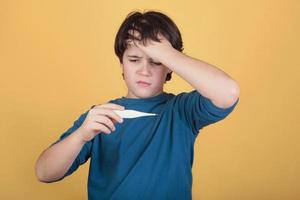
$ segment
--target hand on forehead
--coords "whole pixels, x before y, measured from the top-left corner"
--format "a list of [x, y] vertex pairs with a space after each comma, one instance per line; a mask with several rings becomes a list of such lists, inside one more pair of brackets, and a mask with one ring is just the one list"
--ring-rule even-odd
[[[128, 32], [133, 38], [127, 40], [127, 43], [131, 45], [134, 45], [138, 47], [140, 45], [147, 46], [147, 44], [153, 42], [158, 42], [156, 41], [152, 41], [151, 39], [147, 39], [146, 43], [144, 45], [142, 40], [141, 42], [141, 36], [140, 32], [136, 31], [138, 30], [133, 30], [131, 28]], [[158, 33], [157, 37], [160, 41], [162, 40], [166, 40], [164, 36], [160, 33]]]
[[160, 41], [156, 41], [152, 39], [148, 38], [146, 40], [142, 40], [140, 33], [136, 30], [129, 30], [128, 33], [131, 37], [126, 41], [127, 44], [133, 47], [136, 47], [143, 51], [147, 56], [155, 60], [159, 61], [164, 58], [163, 57], [167, 51], [172, 50], [173, 47], [172, 46], [170, 42], [160, 33], [158, 33], [157, 38]]

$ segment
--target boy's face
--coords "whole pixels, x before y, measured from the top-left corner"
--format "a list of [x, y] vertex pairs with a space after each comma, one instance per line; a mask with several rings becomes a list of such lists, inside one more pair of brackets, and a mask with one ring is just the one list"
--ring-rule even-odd
[[172, 71], [157, 61], [149, 57], [138, 47], [133, 45], [129, 45], [125, 51], [123, 57], [123, 64], [120, 64], [123, 70], [125, 82], [128, 88], [128, 92], [126, 97], [131, 98], [146, 98], [150, 97], [155, 96], [163, 92], [163, 88], [167, 74]]

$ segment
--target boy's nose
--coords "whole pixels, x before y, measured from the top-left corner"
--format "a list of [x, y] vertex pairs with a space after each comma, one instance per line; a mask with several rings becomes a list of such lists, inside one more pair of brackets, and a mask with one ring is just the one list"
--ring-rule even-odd
[[150, 75], [151, 73], [150, 67], [148, 62], [146, 62], [141, 65], [139, 70], [138, 71], [140, 74], [145, 75]]

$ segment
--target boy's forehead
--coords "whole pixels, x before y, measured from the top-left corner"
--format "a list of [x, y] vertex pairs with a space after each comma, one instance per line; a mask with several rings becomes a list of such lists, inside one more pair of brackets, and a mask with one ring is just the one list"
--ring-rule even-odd
[[128, 45], [125, 51], [125, 55], [126, 53], [127, 55], [129, 54], [132, 55], [130, 54], [139, 55], [143, 55], [142, 49], [141, 51], [138, 47], [132, 45]]

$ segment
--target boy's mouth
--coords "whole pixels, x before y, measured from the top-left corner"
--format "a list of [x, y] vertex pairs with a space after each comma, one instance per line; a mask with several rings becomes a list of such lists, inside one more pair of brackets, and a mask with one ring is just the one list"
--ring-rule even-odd
[[147, 87], [151, 85], [152, 84], [144, 81], [138, 81], [137, 84], [144, 87]]

